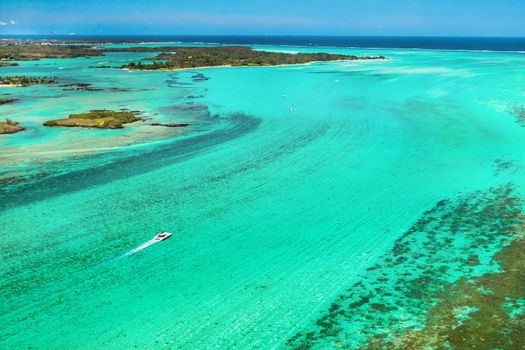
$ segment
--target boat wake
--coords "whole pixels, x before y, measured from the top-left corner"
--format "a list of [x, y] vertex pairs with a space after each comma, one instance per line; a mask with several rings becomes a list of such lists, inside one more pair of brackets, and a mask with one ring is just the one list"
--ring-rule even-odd
[[134, 254], [152, 245], [162, 241], [171, 237], [172, 233], [167, 232], [164, 232], [157, 234], [154, 238], [146, 242], [134, 249], [123, 255], [125, 256], [129, 256]]

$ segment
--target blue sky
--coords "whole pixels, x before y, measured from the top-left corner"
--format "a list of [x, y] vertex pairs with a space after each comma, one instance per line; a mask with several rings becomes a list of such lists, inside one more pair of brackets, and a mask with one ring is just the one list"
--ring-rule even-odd
[[301, 0], [182, 0], [0, 0], [0, 34], [206, 34], [245, 35], [249, 34], [264, 35], [372, 35], [475, 36], [525, 36], [525, 0]]

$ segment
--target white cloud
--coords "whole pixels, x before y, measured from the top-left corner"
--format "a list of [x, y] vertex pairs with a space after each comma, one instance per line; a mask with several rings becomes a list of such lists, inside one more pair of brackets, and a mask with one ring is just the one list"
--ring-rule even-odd
[[11, 19], [10, 22], [10, 24], [15, 25], [17, 22]]
[[9, 24], [6, 22], [0, 21], [0, 26], [5, 26]]

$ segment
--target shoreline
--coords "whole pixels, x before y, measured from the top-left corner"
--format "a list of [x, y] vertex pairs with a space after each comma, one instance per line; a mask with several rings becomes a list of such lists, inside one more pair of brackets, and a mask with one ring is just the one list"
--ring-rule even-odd
[[386, 58], [368, 58], [348, 60], [342, 60], [320, 61], [315, 61], [303, 63], [270, 65], [236, 65], [238, 66], [230, 65], [204, 66], [200, 67], [177, 68], [171, 69], [164, 68], [154, 69], [140, 69], [120, 68], [121, 70], [132, 71], [176, 71], [195, 70], [200, 69], [223, 68], [269, 68], [273, 67], [302, 66], [309, 65], [317, 63], [345, 62], [366, 61], [366, 62], [375, 61], [386, 61], [389, 59], [385, 57]]

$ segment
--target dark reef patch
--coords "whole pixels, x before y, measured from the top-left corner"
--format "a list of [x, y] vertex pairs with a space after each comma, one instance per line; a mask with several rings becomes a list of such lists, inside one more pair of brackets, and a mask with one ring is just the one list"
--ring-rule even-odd
[[[255, 130], [260, 124], [261, 119], [240, 113], [210, 119], [209, 123], [213, 123], [218, 118], [223, 124], [222, 128], [211, 129], [207, 132], [190, 137], [177, 139], [165, 145], [160, 145], [154, 149], [132, 150], [125, 155], [121, 154], [115, 159], [111, 153], [103, 153], [95, 155], [75, 158], [68, 161], [62, 161], [46, 163], [37, 173], [47, 175], [42, 177], [32, 175], [28, 176], [19, 176], [10, 179], [0, 187], [0, 210], [27, 204], [44, 198], [48, 199], [61, 194], [74, 192], [104, 183], [126, 178], [135, 174], [139, 174], [196, 156], [198, 154], [227, 141], [247, 134]], [[77, 170], [61, 174], [61, 169], [68, 169], [68, 163], [79, 164], [74, 166]], [[158, 157], [159, 153], [163, 153], [163, 157]], [[80, 168], [87, 163], [87, 168]]]
[[211, 117], [210, 112], [207, 106], [202, 104], [199, 104], [191, 102], [185, 103], [180, 103], [165, 107], [159, 108], [159, 112], [165, 115], [172, 116], [180, 120], [180, 117], [183, 116], [189, 119], [206, 119]]
[[517, 122], [520, 126], [525, 127], [525, 106], [517, 106], [519, 107], [515, 107], [512, 111], [512, 113], [515, 117]]
[[[421, 349], [432, 348], [432, 341], [437, 339], [444, 342], [436, 348], [451, 349], [466, 349], [467, 340], [475, 338], [484, 321], [494, 329], [485, 329], [486, 344], [517, 344], [519, 334], [523, 335], [523, 319], [513, 321], [501, 312], [503, 300], [515, 305], [519, 294], [523, 297], [524, 280], [523, 273], [523, 254], [517, 259], [520, 249], [510, 248], [515, 245], [523, 246], [521, 235], [525, 230], [524, 201], [515, 196], [511, 184], [483, 191], [479, 191], [459, 199], [440, 201], [395, 242], [390, 254], [384, 256], [361, 276], [359, 281], [340, 294], [309, 329], [298, 333], [288, 340], [288, 345], [295, 349], [325, 348], [368, 349]], [[467, 318], [462, 327], [456, 327], [460, 315]], [[490, 289], [493, 294], [477, 292], [481, 286]], [[502, 266], [502, 272], [497, 274], [498, 264]], [[496, 319], [489, 321], [490, 315], [498, 315]], [[425, 323], [430, 328], [420, 330]], [[480, 345], [476, 349], [490, 349]], [[501, 249], [514, 240], [511, 246]], [[499, 251], [496, 261], [492, 258]], [[519, 272], [515, 264], [521, 264]], [[518, 348], [499, 346], [506, 349]], [[402, 333], [402, 338], [394, 339]], [[437, 329], [443, 332], [434, 334]]]
[[66, 91], [100, 91], [103, 89], [93, 87], [92, 84], [86, 83], [72, 83], [74, 84], [70, 84], [62, 85]]
[[187, 123], [152, 123], [149, 125], [154, 126], [159, 126], [173, 128], [186, 127], [191, 125]]
[[399, 350], [410, 349], [523, 349], [525, 345], [525, 320], [524, 316], [525, 304], [525, 236], [514, 240], [493, 258], [500, 266], [500, 271], [477, 277], [461, 279], [458, 283], [447, 285], [444, 291], [439, 293], [437, 305], [428, 312], [425, 325], [422, 329], [411, 329], [404, 332], [394, 332], [395, 336], [390, 339], [382, 335], [377, 335], [371, 339], [365, 347], [370, 350], [393, 349]]
[[65, 91], [82, 91], [95, 92], [99, 91], [108, 92], [126, 92], [133, 91], [132, 89], [128, 88], [114, 88], [116, 87], [108, 88], [102, 88], [94, 87], [92, 84], [88, 83], [74, 83], [70, 84], [62, 85]]
[[199, 111], [207, 111], [208, 107], [205, 105], [197, 104], [190, 102], [188, 103], [183, 103], [161, 108], [161, 110], [165, 112], [168, 111], [178, 112]]
[[181, 76], [176, 73], [174, 73], [169, 75], [169, 78], [165, 81], [167, 86], [169, 87], [176, 88], [187, 86], [191, 86], [193, 85], [193, 81], [189, 82], [185, 81], [181, 81]]
[[506, 172], [509, 173], [515, 174], [519, 169], [519, 165], [514, 161], [506, 161], [501, 159], [497, 159], [494, 163], [495, 163], [494, 168], [495, 166], [495, 175], [497, 176], [501, 175]]
[[189, 99], [197, 99], [202, 98], [205, 96], [203, 95], [189, 95], [184, 98]]
[[192, 76], [193, 83], [194, 82], [206, 81], [210, 79], [210, 78], [201, 73], [199, 73]]

